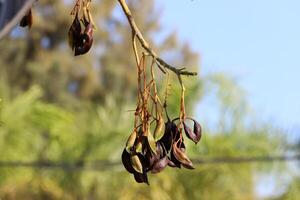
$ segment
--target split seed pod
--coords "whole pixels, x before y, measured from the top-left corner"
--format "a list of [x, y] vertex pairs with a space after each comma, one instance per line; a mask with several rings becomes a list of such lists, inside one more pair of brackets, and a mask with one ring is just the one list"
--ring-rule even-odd
[[193, 130], [196, 135], [197, 135], [198, 141], [200, 141], [202, 135], [202, 131], [201, 126], [196, 120], [192, 120], [194, 121], [194, 130]]
[[145, 183], [149, 185], [147, 174], [145, 172], [143, 173], [134, 173], [134, 177], [137, 183]]
[[165, 125], [164, 120], [162, 115], [160, 114], [157, 121], [155, 122], [157, 123], [154, 131], [154, 135], [155, 141], [156, 141], [160, 140], [163, 136], [164, 135], [164, 131], [163, 130]]
[[155, 154], [156, 154], [156, 143], [154, 138], [151, 132], [150, 133], [150, 128], [148, 128], [147, 133], [146, 132], [148, 143], [152, 153]]
[[81, 34], [80, 41], [78, 46], [75, 46], [75, 56], [82, 55], [86, 53], [91, 49], [93, 42], [93, 29], [92, 24], [89, 23], [86, 27], [83, 34]]
[[201, 128], [200, 124], [196, 121], [197, 120], [191, 119], [193, 121], [194, 125], [193, 131], [189, 126], [188, 128], [188, 125], [184, 122], [183, 121], [184, 130], [188, 138], [197, 144], [200, 141], [201, 137]]
[[131, 155], [131, 160], [132, 166], [136, 172], [141, 173], [143, 173], [143, 167], [141, 161], [138, 156], [139, 155]]
[[164, 169], [165, 169], [166, 166], [168, 166], [169, 160], [167, 156], [166, 156], [162, 158], [156, 162], [155, 163], [153, 166], [152, 170], [150, 171], [153, 173], [158, 173], [162, 171]]
[[122, 155], [122, 162], [126, 170], [130, 173], [134, 173], [135, 171], [132, 165], [131, 161], [131, 157], [130, 153], [127, 152], [126, 149], [124, 149]]
[[68, 34], [69, 44], [73, 51], [75, 48], [75, 47], [79, 46], [81, 42], [80, 43], [81, 39], [81, 32], [82, 30], [80, 21], [77, 14], [76, 15], [74, 19], [70, 28], [69, 29]]
[[130, 153], [135, 143], [137, 137], [137, 133], [135, 129], [133, 132], [129, 137], [126, 143], [126, 148], [125, 148], [128, 153]]
[[192, 161], [190, 160], [182, 149], [177, 147], [178, 142], [177, 142], [173, 144], [173, 148], [172, 151], [176, 159], [186, 168], [190, 169], [194, 169]]

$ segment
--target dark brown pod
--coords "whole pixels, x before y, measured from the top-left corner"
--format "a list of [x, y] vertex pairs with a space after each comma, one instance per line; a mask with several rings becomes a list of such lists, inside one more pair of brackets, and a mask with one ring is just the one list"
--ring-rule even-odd
[[200, 124], [195, 120], [193, 120], [194, 122], [194, 130], [193, 130], [195, 134], [197, 137], [197, 141], [199, 142], [201, 138], [202, 134], [202, 129]]
[[184, 130], [187, 137], [194, 142], [197, 143], [199, 142], [199, 136], [196, 135], [193, 130], [189, 127], [188, 126], [185, 122], [183, 122]]
[[75, 46], [75, 56], [86, 54], [91, 48], [93, 43], [93, 28], [91, 24], [88, 24], [85, 29], [83, 34], [81, 35], [80, 40], [80, 41], [79, 45]]
[[159, 161], [163, 156], [164, 158], [164, 152], [163, 148], [160, 143], [157, 143], [157, 147], [156, 145], [157, 151], [156, 149], [156, 154], [152, 154], [149, 150], [146, 154], [147, 164], [147, 168], [146, 166], [147, 171], [153, 170], [152, 169], [155, 163]]
[[200, 141], [201, 137], [201, 127], [199, 123], [195, 120], [190, 118], [187, 118], [193, 121], [194, 125], [193, 131], [189, 126], [188, 128], [188, 125], [184, 122], [183, 121], [184, 130], [188, 138], [197, 144]]
[[148, 179], [146, 171], [147, 158], [143, 155], [141, 154], [137, 154], [140, 161], [142, 165], [143, 171], [143, 173], [140, 173], [135, 171], [133, 174], [134, 174], [134, 179], [135, 177], [136, 182], [141, 183], [145, 183], [149, 185]]
[[137, 183], [145, 183], [149, 185], [149, 183], [148, 178], [146, 173], [139, 173], [135, 172], [134, 175], [134, 177]]
[[164, 169], [165, 169], [166, 166], [168, 166], [169, 161], [167, 156], [166, 156], [162, 158], [156, 162], [155, 162], [151, 171], [153, 173], [158, 173], [162, 171]]
[[173, 151], [171, 151], [169, 160], [170, 160], [168, 164], [170, 167], [174, 167], [181, 168], [181, 164], [179, 160], [177, 160], [177, 159], [174, 155]]
[[126, 150], [125, 148], [122, 154], [122, 162], [126, 170], [130, 173], [134, 173], [135, 171], [132, 165], [131, 160], [131, 156]]
[[185, 153], [185, 148], [180, 147], [182, 148], [177, 147], [178, 141], [177, 142], [173, 144], [172, 152], [174, 156], [176, 159], [177, 160], [186, 168], [190, 169], [194, 169], [192, 161], [189, 159]]
[[159, 141], [161, 143], [162, 143], [166, 151], [168, 152], [170, 151], [172, 146], [173, 140], [174, 135], [177, 133], [177, 128], [175, 123], [169, 120], [165, 123], [165, 132], [163, 136]]
[[73, 51], [77, 46], [82, 45], [81, 39], [82, 35], [81, 33], [82, 31], [81, 24], [78, 18], [78, 15], [76, 15], [70, 28], [68, 32], [69, 44]]
[[29, 10], [25, 16], [23, 16], [23, 18], [21, 20], [19, 25], [22, 27], [24, 27], [29, 26], [27, 27], [31, 28], [33, 22], [32, 11], [30, 8]]
[[[174, 162], [170, 160], [170, 158], [168, 158], [169, 160], [168, 165], [169, 167], [173, 167], [173, 168], [177, 167]], [[180, 163], [179, 164], [180, 166]]]

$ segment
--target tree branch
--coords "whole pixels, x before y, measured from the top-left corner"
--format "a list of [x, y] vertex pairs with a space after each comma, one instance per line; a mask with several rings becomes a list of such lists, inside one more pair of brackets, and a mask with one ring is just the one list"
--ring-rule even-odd
[[0, 40], [11, 31], [13, 27], [17, 24], [26, 13], [28, 10], [36, 0], [27, 0], [22, 7], [10, 21], [6, 24], [2, 30], [0, 30]]
[[128, 20], [130, 27], [131, 27], [133, 36], [138, 38], [138, 39], [142, 46], [156, 61], [156, 64], [157, 62], [159, 68], [165, 73], [165, 69], [163, 68], [166, 68], [172, 71], [178, 76], [179, 80], [181, 80], [180, 76], [182, 75], [189, 76], [194, 76], [198, 74], [195, 72], [191, 72], [176, 68], [167, 63], [157, 55], [157, 53], [152, 49], [148, 43], [144, 38], [142, 34], [137, 26], [129, 8], [125, 0], [118, 0]]

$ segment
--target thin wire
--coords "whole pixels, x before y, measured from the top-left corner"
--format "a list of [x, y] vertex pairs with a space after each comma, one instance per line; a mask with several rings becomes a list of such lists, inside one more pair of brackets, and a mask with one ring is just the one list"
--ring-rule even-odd
[[[46, 161], [35, 161], [31, 162], [15, 161], [0, 161], [0, 168], [23, 168], [46, 169], [56, 170], [73, 171], [83, 170], [92, 171], [99, 171], [110, 170], [121, 167], [121, 162], [116, 162], [104, 160], [89, 161], [87, 162], [83, 161], [79, 161], [75, 163], [60, 162]], [[204, 158], [200, 158], [192, 159], [193, 163], [197, 165], [209, 165], [230, 164], [239, 164], [246, 163], [244, 164], [255, 163], [262, 163], [281, 162], [285, 162], [300, 161], [300, 153], [295, 155], [268, 156], [238, 157], [226, 157]]]

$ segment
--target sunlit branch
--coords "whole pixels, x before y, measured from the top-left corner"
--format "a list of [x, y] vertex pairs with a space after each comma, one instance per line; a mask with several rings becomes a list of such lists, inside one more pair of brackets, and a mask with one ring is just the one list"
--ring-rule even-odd
[[176, 68], [167, 63], [157, 55], [157, 53], [151, 48], [149, 44], [144, 38], [138, 27], [135, 22], [135, 21], [127, 4], [125, 0], [118, 0], [127, 18], [133, 33], [133, 38], [137, 37], [142, 46], [156, 61], [160, 70], [164, 72], [165, 74], [165, 68], [170, 70], [174, 72], [178, 77], [180, 82], [181, 82], [181, 80], [180, 76], [182, 75], [189, 76], [194, 76], [198, 74], [195, 72], [191, 72]]

